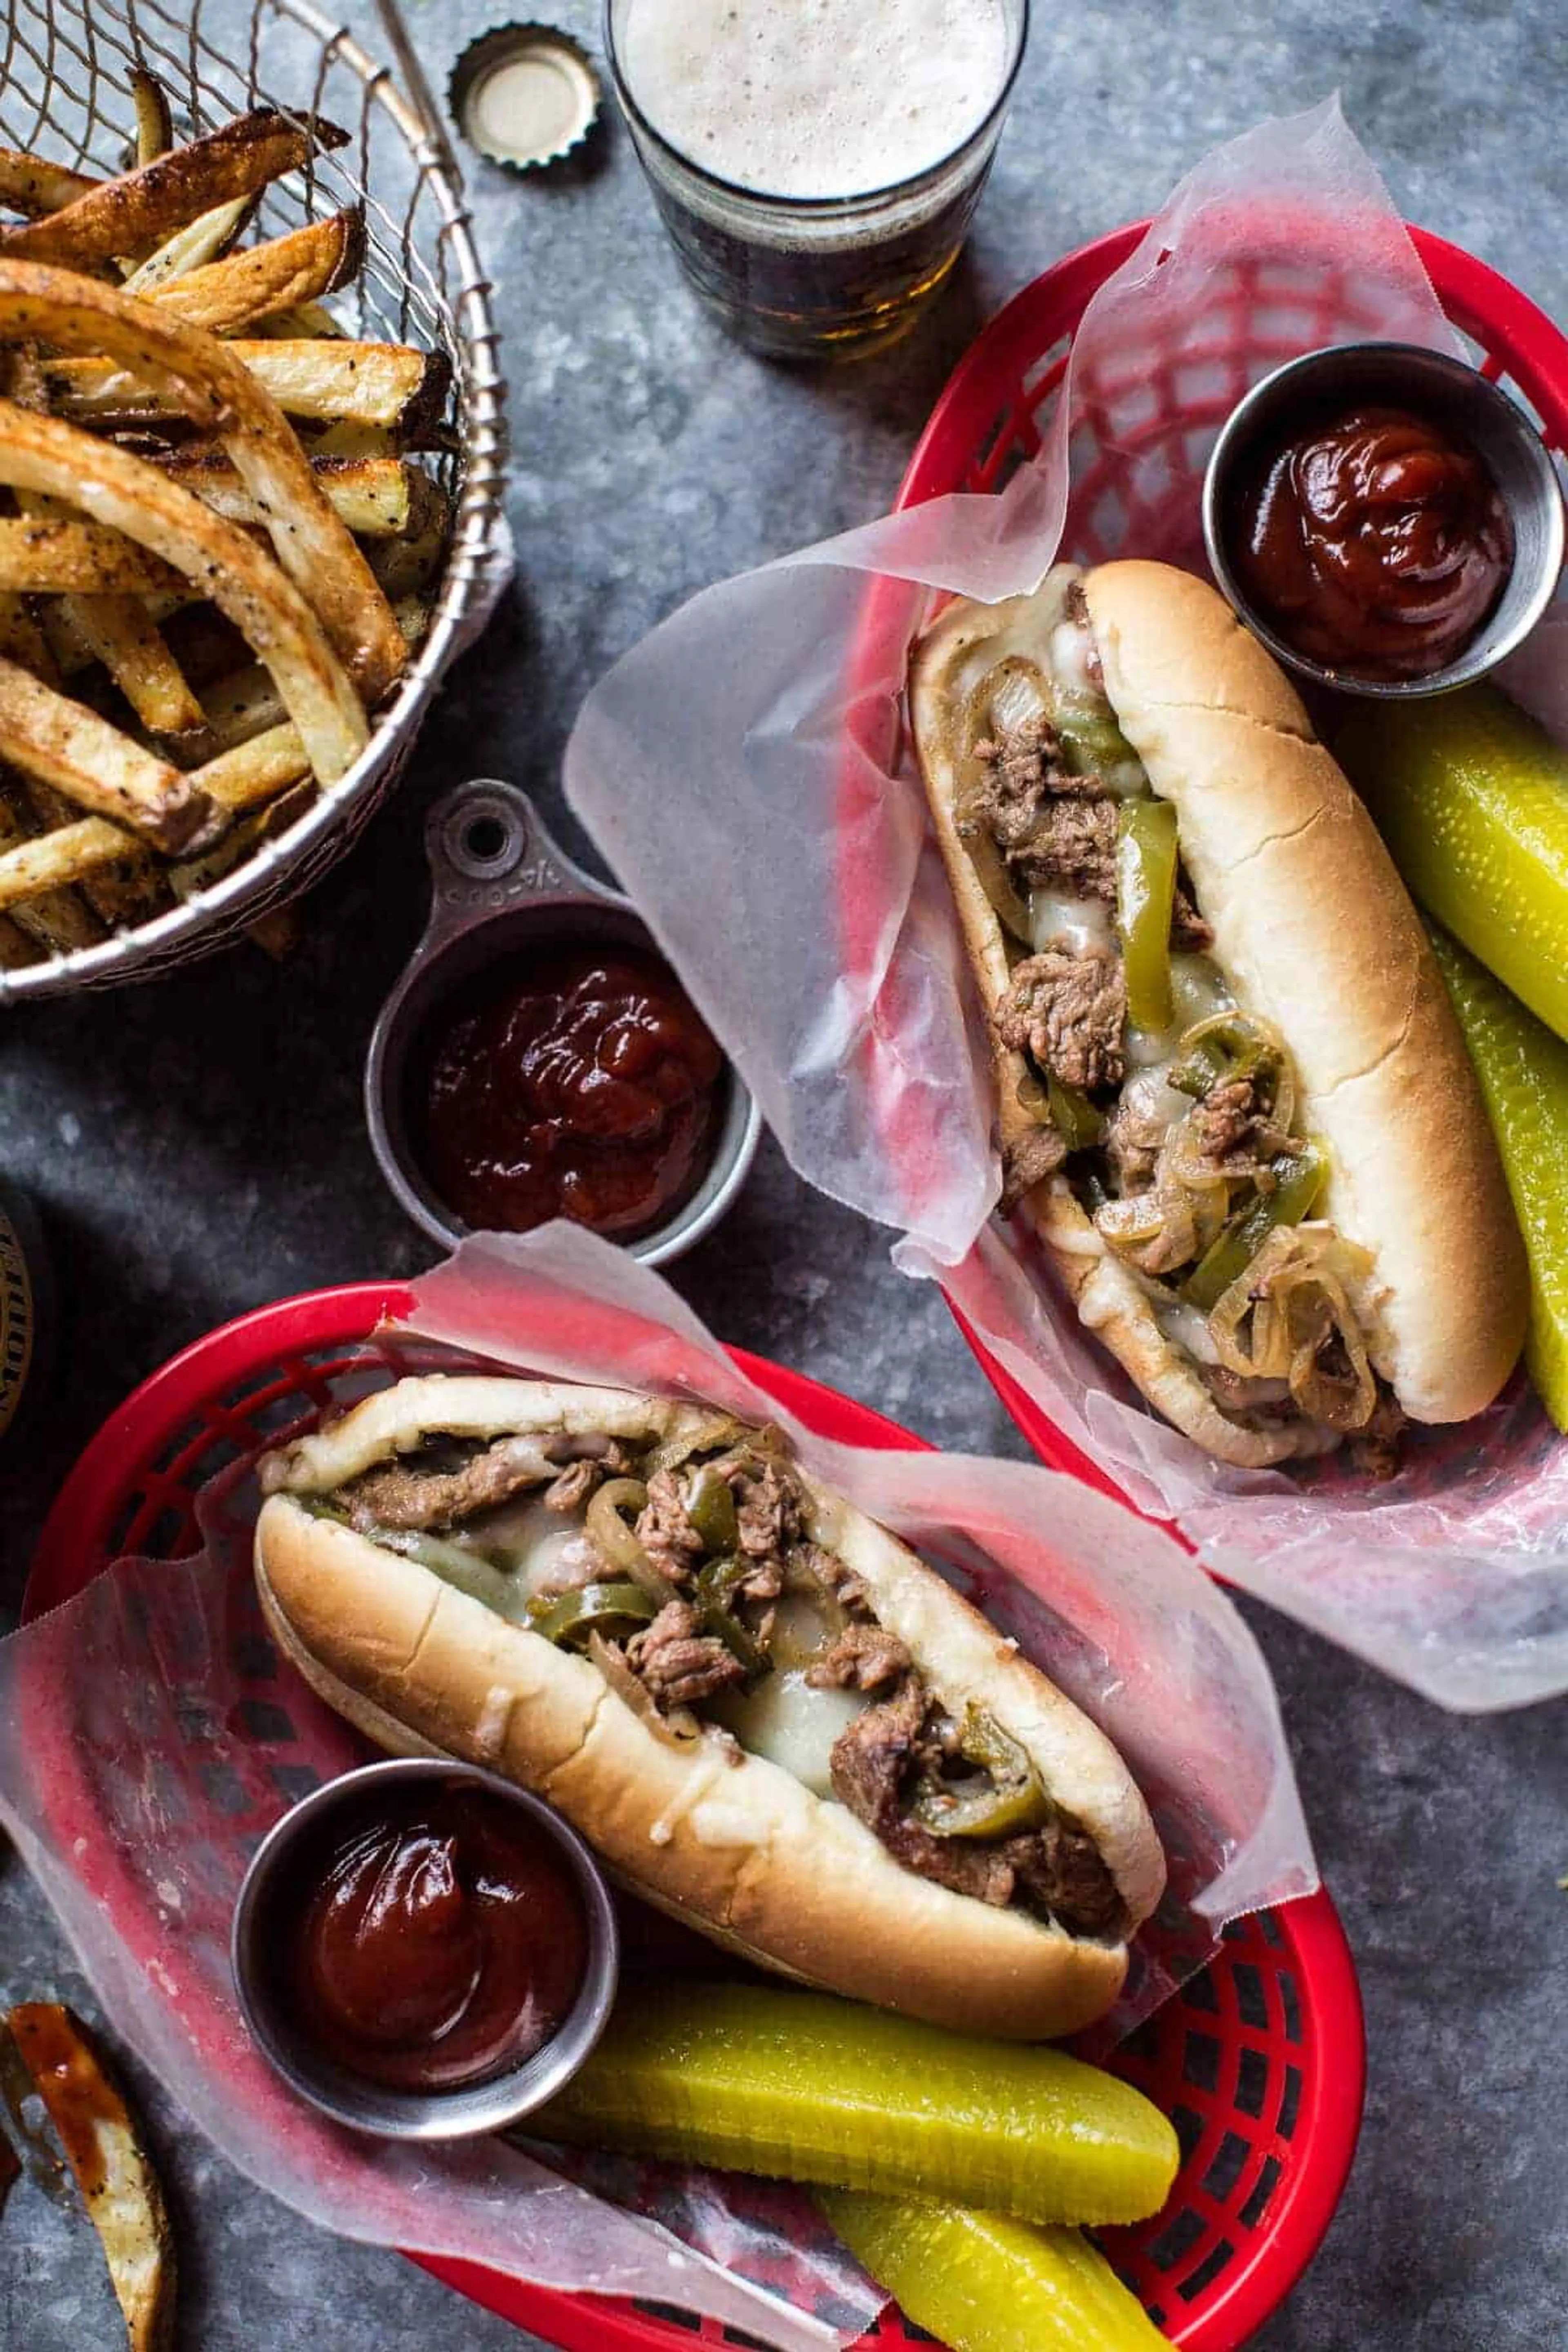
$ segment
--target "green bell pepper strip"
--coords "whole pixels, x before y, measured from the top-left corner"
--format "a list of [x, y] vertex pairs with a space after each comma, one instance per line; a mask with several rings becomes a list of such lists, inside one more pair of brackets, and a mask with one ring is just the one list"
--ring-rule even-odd
[[1177, 828], [1175, 810], [1169, 802], [1139, 800], [1126, 803], [1121, 810], [1116, 859], [1117, 925], [1122, 947], [1129, 1020], [1135, 1028], [1156, 1033], [1169, 1028], [1173, 1016], [1170, 965], [1170, 935], [1177, 862]]
[[1101, 1113], [1084, 1092], [1048, 1076], [1043, 1082], [1030, 1070], [1019, 1080], [1016, 1092], [1018, 1104], [1038, 1126], [1054, 1126], [1067, 1141], [1070, 1151], [1092, 1149], [1101, 1141], [1104, 1123]]
[[933, 1835], [988, 1839], [1018, 1833], [1043, 1826], [1053, 1810], [1026, 1750], [984, 1708], [969, 1707], [959, 1740], [960, 1754], [991, 1777], [976, 1788], [929, 1784], [920, 1791], [912, 1810], [918, 1823]]
[[1101, 1115], [1085, 1093], [1052, 1076], [1047, 1078], [1047, 1088], [1052, 1121], [1066, 1140], [1070, 1151], [1091, 1149], [1101, 1141], [1104, 1123]]
[[696, 1594], [699, 1614], [706, 1632], [721, 1640], [745, 1669], [749, 1680], [754, 1681], [770, 1671], [770, 1660], [760, 1643], [734, 1612], [733, 1604], [739, 1587], [753, 1570], [757, 1563], [743, 1558], [734, 1557], [710, 1560], [697, 1577]]
[[1102, 772], [1109, 766], [1137, 761], [1138, 754], [1120, 729], [1109, 706], [1058, 694], [1053, 718], [1068, 771], [1076, 775]]
[[529, 1602], [530, 1628], [560, 1647], [585, 1642], [591, 1633], [597, 1632], [608, 1638], [617, 1638], [617, 1629], [631, 1629], [650, 1622], [657, 1612], [652, 1600], [630, 1580], [591, 1584], [551, 1599], [539, 1598]]
[[1219, 1083], [1247, 1077], [1274, 1061], [1272, 1049], [1242, 1015], [1235, 1015], [1222, 1027], [1216, 1026], [1196, 1041], [1169, 1072], [1167, 1082], [1173, 1088], [1200, 1097]]
[[1273, 1161], [1274, 1184], [1228, 1223], [1205, 1255], [1183, 1287], [1184, 1297], [1206, 1312], [1211, 1311], [1232, 1284], [1243, 1275], [1273, 1228], [1300, 1223], [1310, 1215], [1328, 1178], [1329, 1165], [1325, 1148], [1310, 1140], [1298, 1151]]
[[739, 1540], [735, 1499], [727, 1479], [715, 1463], [704, 1463], [693, 1472], [683, 1501], [686, 1516], [710, 1554], [733, 1554]]

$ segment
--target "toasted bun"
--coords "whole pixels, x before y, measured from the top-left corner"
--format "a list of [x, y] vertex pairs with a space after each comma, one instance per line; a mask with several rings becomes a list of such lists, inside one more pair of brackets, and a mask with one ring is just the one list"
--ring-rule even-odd
[[[1279, 667], [1207, 584], [1170, 566], [1130, 561], [1100, 567], [1083, 579], [1109, 698], [1155, 790], [1176, 807], [1184, 861], [1200, 908], [1215, 930], [1215, 956], [1246, 1005], [1282, 1031], [1296, 1064], [1304, 1124], [1329, 1142], [1333, 1171], [1322, 1213], [1376, 1260], [1374, 1361], [1411, 1418], [1430, 1423], [1467, 1419], [1497, 1395], [1520, 1353], [1529, 1300], [1523, 1251], [1473, 1074], [1422, 928], [1378, 835]], [[1189, 1360], [1161, 1331], [1147, 1296], [1110, 1255], [1060, 1176], [1036, 1189], [1026, 1206], [1084, 1320], [1166, 1417], [1222, 1460], [1249, 1467], [1321, 1449], [1326, 1437], [1303, 1424], [1254, 1427], [1222, 1412]], [[989, 1009], [1008, 984], [1003, 932], [955, 829], [946, 718], [966, 661], [984, 639], [1027, 628], [1033, 598], [994, 607], [954, 606], [921, 644], [911, 677], [911, 711], [930, 798], [973, 964]], [[1010, 1139], [1021, 1056], [998, 1054], [1004, 1143]]]
[[[708, 1733], [689, 1750], [661, 1739], [583, 1657], [561, 1650], [339, 1523], [308, 1515], [288, 1493], [274, 1492], [257, 1523], [256, 1571], [264, 1614], [281, 1648], [324, 1701], [391, 1751], [449, 1755], [497, 1769], [544, 1796], [582, 1831], [625, 1885], [727, 1947], [771, 1969], [957, 2029], [1026, 2040], [1069, 2033], [1104, 2012], [1125, 1975], [1125, 1947], [1089, 1940], [934, 1885], [902, 1867], [844, 1806], [817, 1797], [781, 1768]], [[1030, 1754], [1053, 1796], [1093, 1834], [1134, 1921], [1150, 1914], [1163, 1890], [1163, 1856], [1142, 1800], [1115, 1749], [1074, 1706], [904, 1545], [802, 1473], [813, 1509], [814, 1535], [836, 1547], [864, 1582], [879, 1621], [906, 1642], [932, 1690], [948, 1706], [978, 1699]], [[467, 1427], [480, 1389], [511, 1391], [512, 1410], [484, 1433], [622, 1427], [624, 1434], [658, 1434], [692, 1411], [660, 1401], [544, 1383], [440, 1380], [405, 1381], [279, 1458], [284, 1477], [317, 1491], [438, 1431]]]

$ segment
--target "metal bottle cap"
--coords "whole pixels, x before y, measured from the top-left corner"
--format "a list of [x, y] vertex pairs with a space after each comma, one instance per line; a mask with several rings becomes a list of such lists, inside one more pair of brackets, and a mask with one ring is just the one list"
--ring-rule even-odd
[[528, 172], [552, 164], [582, 146], [599, 117], [602, 95], [598, 74], [585, 51], [570, 37], [551, 26], [528, 22], [498, 27], [468, 45], [453, 68], [448, 89], [448, 109], [464, 137], [487, 159], [517, 173]]

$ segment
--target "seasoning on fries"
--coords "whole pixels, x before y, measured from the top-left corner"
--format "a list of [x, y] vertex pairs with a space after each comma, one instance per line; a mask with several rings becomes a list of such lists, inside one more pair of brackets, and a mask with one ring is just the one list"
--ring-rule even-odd
[[408, 629], [422, 631], [451, 526], [451, 501], [410, 452], [439, 445], [451, 372], [443, 353], [347, 337], [321, 303], [353, 280], [365, 257], [364, 217], [357, 205], [245, 246], [243, 235], [270, 182], [344, 142], [334, 126], [260, 109], [175, 147], [167, 92], [140, 67], [129, 75], [136, 123], [134, 168], [105, 179], [0, 149], [0, 209], [22, 216], [0, 233], [0, 751], [12, 773], [0, 802], [0, 968], [91, 947], [230, 872], [354, 763], [408, 658]]

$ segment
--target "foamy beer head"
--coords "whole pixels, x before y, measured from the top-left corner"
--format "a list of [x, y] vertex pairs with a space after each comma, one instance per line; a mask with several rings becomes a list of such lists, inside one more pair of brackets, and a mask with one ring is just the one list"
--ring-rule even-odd
[[621, 73], [645, 119], [677, 151], [709, 173], [746, 189], [797, 200], [863, 196], [921, 176], [956, 152], [985, 121], [1005, 81], [1014, 47], [1001, 0], [629, 0], [622, 39]]
[[1026, 0], [609, 0], [610, 52], [618, 94], [667, 226], [689, 278], [727, 324], [757, 348], [782, 355], [865, 349], [901, 330], [946, 277], [961, 247], [992, 157], [1026, 26]]

